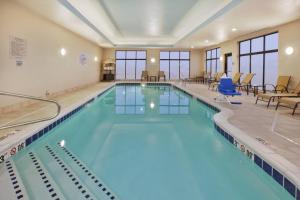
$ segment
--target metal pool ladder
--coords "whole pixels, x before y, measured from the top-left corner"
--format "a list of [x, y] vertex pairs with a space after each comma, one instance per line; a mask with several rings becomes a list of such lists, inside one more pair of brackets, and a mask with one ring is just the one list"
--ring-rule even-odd
[[16, 97], [26, 99], [28, 99], [40, 101], [51, 103], [56, 105], [57, 109], [57, 111], [55, 115], [45, 118], [41, 118], [36, 120], [32, 120], [19, 123], [8, 125], [7, 123], [6, 125], [0, 126], [0, 130], [16, 127], [26, 125], [37, 123], [54, 119], [55, 118], [60, 114], [61, 108], [60, 104], [57, 101], [45, 99], [46, 98], [42, 98], [26, 95], [13, 93], [0, 91], [0, 96], [5, 96]]

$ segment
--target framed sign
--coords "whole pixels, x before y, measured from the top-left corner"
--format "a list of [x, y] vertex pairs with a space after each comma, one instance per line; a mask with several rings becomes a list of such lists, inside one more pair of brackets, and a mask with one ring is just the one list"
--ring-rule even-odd
[[79, 63], [83, 66], [87, 64], [88, 60], [87, 55], [85, 53], [81, 53], [79, 57]]
[[16, 64], [17, 66], [21, 66], [23, 63], [27, 53], [27, 41], [24, 39], [18, 37], [12, 36], [10, 36], [9, 45], [9, 51], [10, 57], [16, 59]]

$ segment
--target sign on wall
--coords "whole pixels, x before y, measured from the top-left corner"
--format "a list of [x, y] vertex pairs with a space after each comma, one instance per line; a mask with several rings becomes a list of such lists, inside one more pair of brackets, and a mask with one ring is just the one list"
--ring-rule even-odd
[[15, 59], [16, 59], [16, 62], [17, 66], [21, 66], [23, 64], [25, 56], [26, 56], [27, 52], [27, 41], [24, 39], [12, 36], [10, 36], [10, 40], [9, 45], [10, 49], [10, 56]]
[[88, 60], [87, 55], [85, 53], [81, 53], [79, 57], [79, 63], [83, 66], [87, 64]]

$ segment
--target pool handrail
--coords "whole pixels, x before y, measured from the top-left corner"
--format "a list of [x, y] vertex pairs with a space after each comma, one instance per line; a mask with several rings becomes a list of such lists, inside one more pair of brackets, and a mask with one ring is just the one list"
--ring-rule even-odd
[[51, 103], [56, 105], [57, 109], [57, 111], [55, 115], [48, 117], [23, 122], [9, 125], [9, 123], [4, 125], [0, 126], [0, 130], [16, 127], [21, 126], [37, 123], [51, 120], [55, 118], [60, 114], [61, 110], [61, 105], [56, 101], [43, 98], [27, 95], [14, 93], [8, 92], [0, 91], [0, 96], [5, 96], [16, 97], [26, 99], [28, 99], [40, 101]]

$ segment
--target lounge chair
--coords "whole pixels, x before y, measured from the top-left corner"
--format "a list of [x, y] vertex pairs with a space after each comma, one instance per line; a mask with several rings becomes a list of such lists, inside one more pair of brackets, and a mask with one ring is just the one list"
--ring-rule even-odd
[[[241, 76], [242, 76], [242, 73], [237, 72], [234, 76], [232, 80], [232, 83], [235, 85], [237, 85], [239, 81]], [[213, 88], [219, 85], [219, 82], [213, 82], [211, 85], [212, 89], [215, 89]]]
[[241, 102], [233, 102], [228, 99], [228, 96], [240, 96], [241, 94], [240, 92], [236, 91], [236, 86], [233, 82], [231, 78], [223, 78], [220, 80], [220, 84], [218, 86], [218, 91], [220, 94], [219, 96], [214, 99], [217, 100], [222, 101], [218, 99], [222, 98], [228, 102], [228, 103], [233, 104], [241, 104]]
[[209, 82], [209, 85], [208, 89], [212, 88], [210, 87], [215, 88], [213, 87], [219, 84], [217, 83], [219, 83], [222, 76], [223, 76], [224, 72], [220, 72], [216, 73], [214, 78]]
[[286, 107], [293, 109], [292, 115], [294, 115], [297, 108], [300, 103], [300, 98], [298, 97], [283, 97], [285, 98], [280, 98], [278, 101], [276, 108], [276, 110], [277, 110], [279, 106], [284, 106], [282, 105], [283, 103], [285, 108]]
[[141, 80], [141, 81], [145, 80], [148, 81], [148, 76], [149, 78], [148, 71], [142, 71]]
[[254, 73], [250, 73], [248, 74], [247, 74], [240, 84], [237, 84], [237, 87], [240, 92], [241, 89], [245, 89], [247, 91], [247, 95], [249, 93], [249, 89], [251, 85], [251, 81], [253, 78], [255, 74]]
[[267, 84], [259, 86], [255, 86], [257, 89], [255, 90], [259, 90], [258, 89], [258, 88], [262, 88], [262, 89], [264, 93], [266, 92], [266, 88], [267, 86], [271, 86], [272, 88], [272, 92], [276, 93], [280, 92], [280, 93], [284, 92], [288, 92], [288, 87], [291, 77], [292, 76], [279, 76], [277, 80], [276, 85], [271, 84]]
[[158, 76], [158, 81], [160, 81], [160, 78], [164, 78], [164, 81], [166, 81], [166, 77], [164, 71], [159, 71]]
[[281, 99], [279, 98], [288, 97], [296, 97], [300, 95], [300, 82], [299, 82], [294, 90], [290, 90], [292, 91], [289, 93], [259, 93], [257, 96], [256, 103], [256, 105], [258, 101], [261, 101], [268, 102], [267, 107], [269, 107], [271, 101], [274, 101], [275, 99], [276, 98]]

